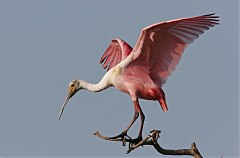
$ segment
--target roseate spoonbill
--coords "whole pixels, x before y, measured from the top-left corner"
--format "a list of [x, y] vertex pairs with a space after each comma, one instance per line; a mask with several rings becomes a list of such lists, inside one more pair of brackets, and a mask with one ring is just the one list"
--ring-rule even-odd
[[164, 112], [168, 111], [165, 94], [161, 87], [166, 82], [167, 78], [176, 67], [186, 47], [196, 39], [205, 31], [219, 23], [218, 16], [211, 14], [193, 17], [178, 19], [154, 24], [147, 27], [142, 30], [135, 46], [132, 48], [128, 43], [121, 39], [113, 39], [111, 43], [104, 53], [99, 62], [103, 64], [103, 69], [107, 68], [107, 72], [99, 83], [95, 84], [92, 84], [82, 80], [74, 80], [69, 83], [68, 94], [59, 115], [60, 118], [69, 99], [75, 95], [80, 89], [86, 89], [94, 92], [98, 92], [112, 86], [125, 93], [129, 94], [132, 100], [135, 114], [129, 125], [124, 129], [122, 133], [114, 137], [109, 137], [109, 139], [121, 138], [124, 139], [128, 131], [140, 114], [141, 121], [138, 137], [133, 141], [138, 142], [142, 139], [142, 133], [145, 116], [139, 104], [139, 99], [156, 100], [160, 103], [161, 107]]

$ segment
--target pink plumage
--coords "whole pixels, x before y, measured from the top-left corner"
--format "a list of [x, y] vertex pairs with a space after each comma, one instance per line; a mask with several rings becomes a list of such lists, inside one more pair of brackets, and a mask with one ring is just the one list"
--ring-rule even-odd
[[136, 61], [141, 60], [141, 64], [148, 67], [145, 67], [150, 70], [150, 75], [153, 81], [160, 85], [164, 84], [167, 78], [176, 67], [183, 53], [185, 48], [197, 38], [205, 31], [217, 24], [218, 24], [218, 16], [214, 16], [214, 14], [210, 14], [206, 15], [200, 16], [195, 17], [172, 20], [151, 25], [143, 29], [135, 46], [132, 51], [131, 46], [127, 43], [121, 39], [114, 39], [110, 45], [111, 49], [107, 49], [101, 59], [100, 64], [106, 59], [104, 63], [105, 68], [116, 58], [115, 62], [108, 67], [110, 69], [125, 59], [129, 54], [133, 54], [134, 58], [130, 66], [135, 66], [134, 62], [135, 63], [140, 64]]
[[[120, 75], [117, 78], [113, 84], [119, 90], [129, 94], [134, 102], [135, 112], [139, 112], [142, 119], [138, 139], [141, 138], [144, 116], [138, 102], [138, 98], [152, 100], [158, 100], [164, 112], [168, 111], [165, 94], [161, 87], [166, 83], [167, 78], [175, 69], [180, 60], [185, 48], [196, 39], [205, 31], [217, 24], [218, 24], [218, 16], [214, 16], [214, 14], [209, 14], [207, 15], [173, 20], [157, 23], [144, 28], [141, 33], [136, 44], [133, 49], [128, 43], [121, 39], [114, 39], [103, 55], [100, 61], [103, 65], [104, 69], [108, 67], [108, 70], [118, 65], [123, 68]], [[130, 123], [126, 131], [133, 125]], [[136, 118], [134, 116], [132, 122], [134, 122]]]
[[144, 28], [141, 32], [136, 44], [133, 49], [128, 43], [121, 39], [113, 39], [111, 43], [104, 53], [100, 60], [103, 65], [102, 67], [108, 70], [100, 82], [96, 84], [92, 84], [82, 80], [75, 80], [70, 83], [68, 95], [65, 101], [61, 112], [59, 118], [61, 117], [64, 108], [67, 102], [75, 93], [81, 89], [87, 89], [91, 91], [98, 92], [112, 86], [125, 93], [129, 94], [133, 102], [134, 110], [135, 114], [132, 120], [125, 130], [120, 134], [114, 137], [109, 137], [109, 139], [113, 139], [121, 137], [122, 139], [127, 136], [127, 132], [140, 114], [141, 122], [138, 137], [132, 141], [136, 143], [142, 139], [142, 131], [145, 117], [142, 111], [138, 99], [157, 100], [165, 112], [168, 111], [165, 94], [161, 86], [166, 83], [167, 78], [175, 69], [180, 60], [185, 48], [196, 39], [205, 31], [219, 23], [218, 16], [214, 16], [214, 14], [209, 14], [195, 17], [178, 19], [154, 24]]

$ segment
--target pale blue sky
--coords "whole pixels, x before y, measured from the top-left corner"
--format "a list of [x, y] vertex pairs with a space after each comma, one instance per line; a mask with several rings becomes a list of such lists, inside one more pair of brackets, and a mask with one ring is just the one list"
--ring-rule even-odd
[[[84, 1], [70, 0], [0, 0], [0, 95], [1, 99], [0, 112], [0, 156], [4, 157], [17, 156], [56, 156], [69, 157], [73, 156], [80, 157], [87, 156], [146, 157], [159, 156], [157, 152], [151, 147], [140, 148], [129, 155], [125, 155], [127, 148], [121, 146], [121, 143], [108, 142], [91, 135], [92, 132], [99, 131], [104, 135], [111, 136], [118, 134], [123, 130], [132, 118], [133, 114], [133, 107], [130, 97], [112, 88], [97, 94], [86, 91], [82, 91], [71, 99], [60, 121], [58, 119], [58, 114], [64, 100], [69, 82], [73, 79], [79, 78], [95, 83], [99, 81], [105, 72], [99, 64], [100, 57], [113, 38], [120, 37], [134, 46], [142, 28], [154, 23], [167, 20], [211, 13], [215, 13], [220, 16], [221, 24], [209, 30], [187, 48], [179, 65], [176, 70], [163, 87], [166, 94], [169, 112], [164, 113], [156, 101], [141, 101], [141, 105], [146, 117], [144, 129], [144, 137], [153, 129], [158, 129], [162, 131], [160, 142], [165, 148], [188, 148], [192, 142], [196, 142], [199, 149], [204, 157], [239, 157], [239, 146], [238, 71], [238, 52], [239, 5], [237, 0], [227, 1], [211, 0], [193, 1], [189, 0], [149, 1], [138, 0], [132, 1], [108, 1], [88, 0]], [[139, 124], [139, 119], [129, 132], [133, 137], [137, 135]]]

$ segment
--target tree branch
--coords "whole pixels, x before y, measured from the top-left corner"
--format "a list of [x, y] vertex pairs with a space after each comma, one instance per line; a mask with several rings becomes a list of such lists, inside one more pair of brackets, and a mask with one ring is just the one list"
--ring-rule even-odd
[[98, 137], [105, 140], [112, 141], [119, 141], [123, 142], [124, 147], [127, 144], [125, 143], [129, 143], [129, 147], [127, 153], [127, 154], [129, 153], [140, 146], [148, 145], [152, 145], [160, 154], [167, 155], [187, 155], [192, 156], [195, 158], [202, 158], [202, 157], [196, 146], [195, 142], [191, 144], [191, 148], [187, 149], [166, 149], [162, 148], [158, 142], [157, 143], [159, 136], [160, 138], [160, 132], [162, 131], [154, 130], [152, 131], [151, 131], [149, 135], [141, 141], [139, 143], [135, 144], [134, 145], [133, 140], [130, 136], [122, 138], [111, 139], [108, 137], [102, 136], [98, 131], [94, 133], [93, 134]]

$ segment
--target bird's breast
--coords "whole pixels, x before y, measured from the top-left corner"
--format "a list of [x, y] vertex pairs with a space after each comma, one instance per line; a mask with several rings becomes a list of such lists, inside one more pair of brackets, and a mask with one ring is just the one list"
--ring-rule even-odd
[[112, 71], [112, 75], [115, 76], [119, 76], [121, 74], [122, 70], [123, 69], [119, 66], [115, 66]]
[[109, 75], [109, 79], [112, 84], [115, 85], [116, 84], [118, 79], [121, 75], [122, 71], [122, 68], [120, 66], [116, 66], [112, 68], [109, 73], [111, 73]]

